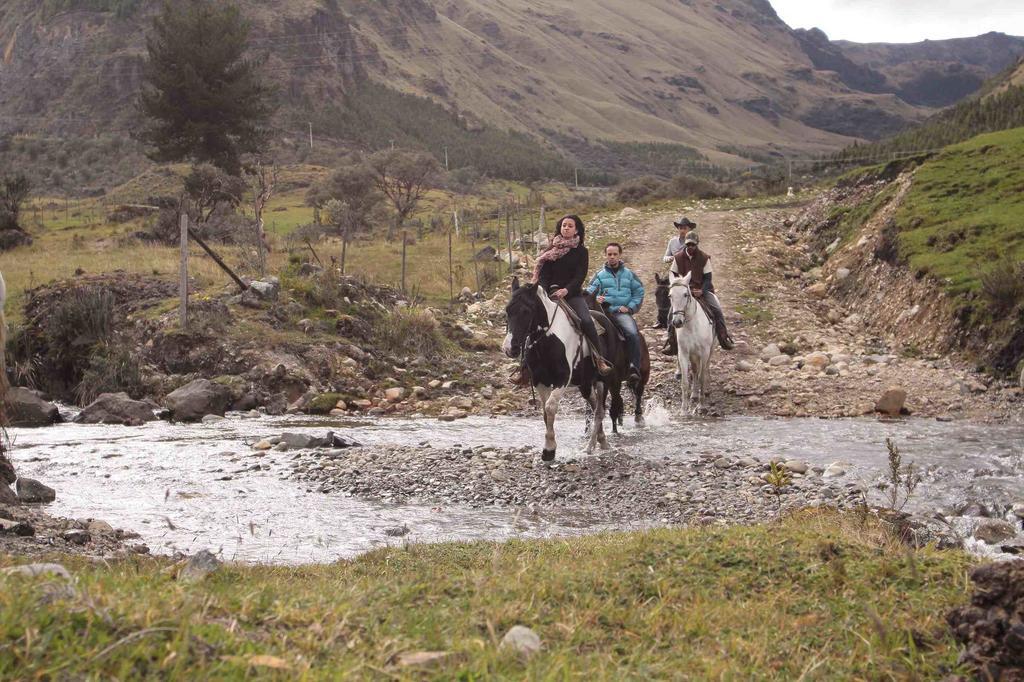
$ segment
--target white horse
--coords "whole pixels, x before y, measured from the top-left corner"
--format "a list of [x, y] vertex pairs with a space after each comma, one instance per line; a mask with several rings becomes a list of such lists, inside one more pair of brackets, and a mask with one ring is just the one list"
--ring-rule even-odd
[[506, 308], [508, 332], [503, 344], [503, 350], [510, 358], [518, 358], [529, 371], [540, 401], [546, 429], [542, 460], [551, 461], [555, 458], [556, 444], [554, 425], [561, 397], [571, 387], [577, 386], [593, 410], [594, 418], [589, 434], [588, 454], [598, 445], [606, 449], [607, 441], [603, 428], [606, 386], [594, 368], [589, 349], [581, 334], [575, 329], [564, 311], [533, 283], [520, 287], [516, 278], [513, 283], [511, 300]]
[[[669, 320], [677, 339], [677, 357], [681, 384], [682, 406], [684, 413], [696, 414], [702, 406], [714, 341], [714, 327], [712, 321], [692, 295], [689, 284], [691, 275], [688, 273], [685, 277], [671, 276], [670, 289], [671, 311]], [[691, 407], [692, 400], [695, 404]]]

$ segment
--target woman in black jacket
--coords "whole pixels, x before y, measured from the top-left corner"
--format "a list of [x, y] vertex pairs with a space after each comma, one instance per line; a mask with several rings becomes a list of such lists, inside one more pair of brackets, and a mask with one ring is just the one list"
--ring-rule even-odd
[[600, 353], [600, 346], [596, 327], [582, 292], [582, 286], [589, 273], [589, 254], [583, 243], [585, 228], [581, 219], [575, 215], [566, 215], [556, 223], [556, 231], [549, 247], [538, 257], [534, 272], [534, 280], [554, 299], [564, 298], [566, 302], [580, 318], [583, 331], [590, 345], [595, 364], [600, 374], [607, 375], [611, 369]]

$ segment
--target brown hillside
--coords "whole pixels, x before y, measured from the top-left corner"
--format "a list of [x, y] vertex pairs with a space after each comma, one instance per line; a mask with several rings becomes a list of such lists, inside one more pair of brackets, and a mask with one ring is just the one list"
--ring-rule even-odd
[[[931, 109], [912, 106], [889, 92], [873, 93], [851, 87], [836, 71], [816, 68], [801, 42], [765, 0], [647, 0], [639, 4], [610, 0], [509, 0], [499, 3], [476, 0], [244, 0], [240, 3], [253, 22], [254, 51], [268, 55], [267, 78], [279, 83], [285, 101], [278, 122], [281, 136], [299, 137], [310, 120], [319, 120], [334, 107], [341, 107], [352, 84], [366, 77], [402, 91], [426, 96], [473, 119], [569, 146], [569, 139], [672, 142], [694, 146], [716, 161], [736, 162], [735, 153], [821, 152], [848, 144], [852, 137], [876, 138], [924, 117]], [[141, 0], [122, 17], [110, 11], [47, 11], [54, 3], [8, 0], [0, 5], [0, 134], [77, 137], [131, 131], [144, 51], [144, 36], [156, 2]], [[66, 6], [122, 6], [130, 3], [66, 0]]]

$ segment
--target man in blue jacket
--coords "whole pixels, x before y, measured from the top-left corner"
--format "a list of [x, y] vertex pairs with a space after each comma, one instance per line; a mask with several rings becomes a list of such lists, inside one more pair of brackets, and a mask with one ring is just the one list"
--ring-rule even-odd
[[622, 249], [620, 244], [612, 242], [606, 245], [605, 250], [606, 262], [604, 267], [596, 273], [587, 289], [589, 293], [596, 294], [597, 300], [613, 322], [621, 329], [626, 340], [630, 364], [630, 371], [627, 381], [634, 382], [640, 380], [640, 369], [641, 357], [638, 327], [633, 317], [642, 304], [645, 292], [640, 279], [621, 261]]

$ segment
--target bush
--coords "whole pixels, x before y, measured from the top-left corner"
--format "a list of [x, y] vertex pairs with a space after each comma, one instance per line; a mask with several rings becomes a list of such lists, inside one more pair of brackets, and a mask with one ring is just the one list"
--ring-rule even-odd
[[615, 188], [615, 196], [617, 201], [624, 204], [637, 204], [645, 202], [651, 198], [663, 187], [664, 183], [662, 180], [654, 176], [644, 176], [623, 182]]
[[451, 344], [442, 334], [439, 324], [430, 314], [423, 311], [404, 309], [400, 308], [382, 315], [373, 322], [373, 342], [377, 348], [395, 355], [416, 356], [431, 358], [448, 356], [451, 352]]
[[1017, 305], [1024, 300], [1024, 263], [1015, 262], [1010, 259], [1003, 259], [985, 274], [981, 280], [981, 286], [982, 292], [989, 302], [989, 306], [994, 314], [1002, 314], [1011, 310]]
[[94, 346], [109, 339], [113, 329], [115, 300], [112, 294], [97, 288], [72, 290], [60, 303], [45, 322], [42, 332], [46, 350], [45, 362], [54, 372], [54, 378], [68, 386], [77, 386], [89, 364]]
[[138, 357], [126, 348], [103, 343], [95, 347], [90, 357], [87, 369], [82, 373], [82, 377], [75, 389], [75, 397], [78, 404], [83, 406], [87, 405], [104, 393], [124, 392], [134, 398], [138, 398], [146, 392], [142, 377], [142, 372]]
[[658, 198], [675, 199], [708, 199], [731, 196], [731, 192], [712, 181], [701, 177], [684, 174], [678, 174], [663, 184], [656, 194]]

